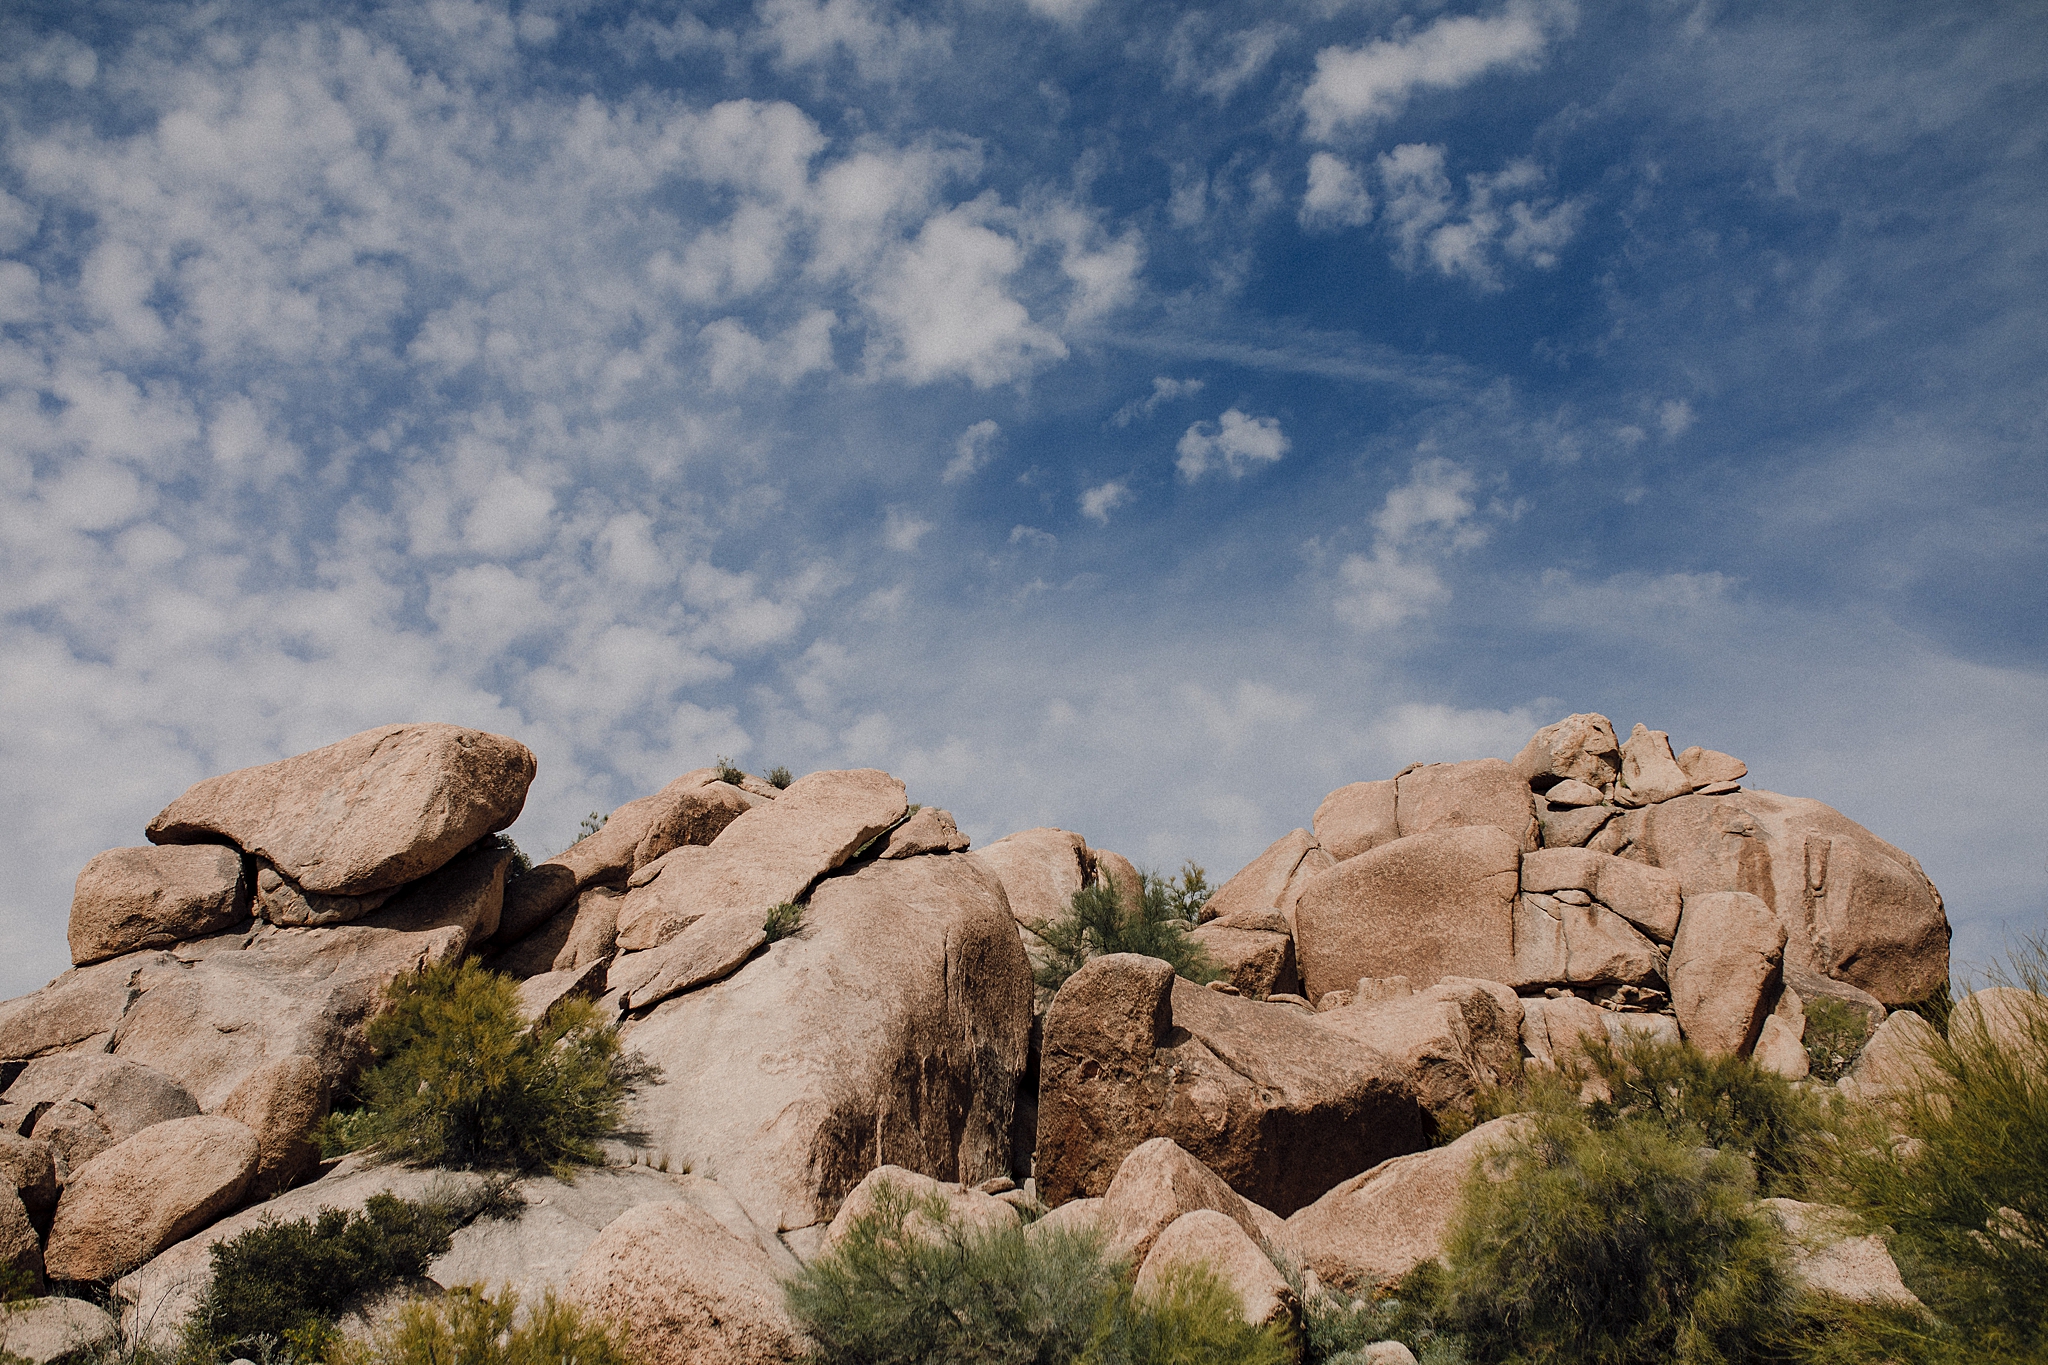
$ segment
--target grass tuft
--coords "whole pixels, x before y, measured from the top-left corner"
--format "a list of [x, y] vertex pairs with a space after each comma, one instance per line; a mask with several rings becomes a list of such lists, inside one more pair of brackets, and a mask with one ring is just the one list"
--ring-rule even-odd
[[506, 1286], [494, 1294], [481, 1285], [457, 1286], [438, 1299], [415, 1299], [407, 1303], [395, 1323], [369, 1342], [344, 1344], [329, 1354], [328, 1365], [634, 1365], [635, 1359], [623, 1329], [609, 1322], [587, 1317], [580, 1309], [559, 1299], [551, 1288], [521, 1313], [518, 1293]]
[[800, 933], [806, 911], [803, 906], [789, 902], [782, 902], [770, 908], [767, 912], [763, 927], [767, 942], [771, 944]]

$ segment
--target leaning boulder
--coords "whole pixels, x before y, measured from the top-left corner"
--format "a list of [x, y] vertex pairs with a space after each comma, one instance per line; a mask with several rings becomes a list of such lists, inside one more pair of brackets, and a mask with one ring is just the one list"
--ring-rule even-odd
[[383, 726], [295, 757], [218, 776], [196, 784], [152, 820], [147, 835], [156, 844], [216, 843], [225, 839], [259, 858], [305, 891], [328, 896], [360, 896], [397, 887], [432, 872], [478, 840], [511, 824], [519, 814], [536, 768], [533, 754], [516, 740], [451, 725], [430, 723]]
[[585, 1310], [621, 1322], [632, 1339], [636, 1355], [651, 1365], [769, 1365], [803, 1359], [804, 1341], [784, 1308], [778, 1266], [761, 1247], [729, 1230], [710, 1213], [692, 1203], [679, 1201], [644, 1205], [623, 1214], [602, 1231], [585, 1252], [569, 1278], [566, 1299]]
[[1253, 1239], [1264, 1239], [1280, 1222], [1276, 1215], [1251, 1205], [1209, 1169], [1167, 1137], [1144, 1141], [1125, 1158], [1102, 1199], [1101, 1215], [1107, 1229], [1109, 1250], [1138, 1264], [1145, 1259], [1157, 1238], [1171, 1224], [1191, 1211], [1210, 1210], [1230, 1219]]
[[73, 964], [86, 965], [146, 947], [159, 947], [213, 933], [249, 917], [250, 888], [239, 851], [218, 844], [110, 849], [89, 860], [76, 879], [68, 932]]
[[258, 1139], [246, 1126], [225, 1117], [203, 1115], [154, 1125], [119, 1143], [73, 1172], [60, 1198], [45, 1254], [48, 1272], [55, 1280], [102, 1281], [135, 1267], [237, 1206], [258, 1167]]
[[188, 1090], [154, 1068], [102, 1053], [76, 1052], [52, 1056], [30, 1063], [4, 1093], [8, 1102], [40, 1110], [27, 1134], [49, 1145], [60, 1180], [100, 1153], [154, 1124], [197, 1115], [201, 1110]]
[[1238, 1222], [1215, 1210], [1197, 1209], [1180, 1216], [1161, 1232], [1143, 1260], [1133, 1286], [1134, 1297], [1145, 1301], [1163, 1292], [1175, 1268], [1206, 1267], [1234, 1297], [1243, 1321], [1257, 1326], [1274, 1324], [1292, 1327], [1299, 1315], [1298, 1299], [1266, 1253]]
[[137, 980], [174, 959], [166, 952], [145, 950], [64, 972], [39, 991], [0, 1003], [0, 1060], [30, 1059], [86, 1045], [90, 1050], [103, 1051], [106, 1042], [137, 995]]
[[1300, 989], [1292, 937], [1278, 911], [1267, 910], [1263, 919], [1254, 919], [1249, 913], [1233, 916], [1230, 922], [1214, 921], [1193, 931], [1189, 939], [1201, 945], [1229, 982], [1245, 995], [1260, 999], [1275, 993], [1298, 993]]
[[1540, 792], [1565, 781], [1578, 781], [1600, 792], [1612, 787], [1618, 778], [1622, 764], [1621, 746], [1607, 717], [1594, 713], [1580, 713], [1538, 730], [1511, 765], [1519, 777]]
[[1215, 892], [1202, 907], [1201, 918], [1206, 921], [1248, 914], [1280, 913], [1285, 923], [1282, 927], [1291, 933], [1294, 902], [1309, 877], [1334, 865], [1336, 861], [1308, 830], [1297, 829], [1274, 843]]
[[259, 1157], [250, 1192], [264, 1199], [290, 1186], [319, 1163], [319, 1148], [311, 1139], [312, 1130], [327, 1116], [330, 1096], [327, 1078], [313, 1059], [293, 1054], [264, 1063], [247, 1076], [223, 1104], [220, 1113], [245, 1125], [257, 1136]]
[[932, 854], [963, 852], [969, 848], [970, 840], [959, 831], [951, 813], [939, 808], [926, 806], [921, 808], [889, 833], [877, 857], [895, 859]]
[[1630, 739], [1623, 743], [1621, 784], [1616, 797], [1625, 804], [1653, 804], [1684, 795], [1695, 785], [1678, 763], [1672, 751], [1667, 732], [1650, 730], [1639, 722], [1634, 726]]
[[[0, 1187], [0, 1273], [8, 1273], [18, 1282], [32, 1287], [40, 1283], [44, 1268], [40, 1239], [26, 1207], [14, 1190]], [[4, 1334], [6, 1321], [0, 1318], [0, 1334]], [[0, 1335], [0, 1350], [5, 1348], [4, 1335]]]
[[1510, 1085], [1521, 1072], [1523, 1005], [1511, 989], [1500, 984], [1452, 978], [1416, 994], [1388, 999], [1363, 999], [1313, 1015], [1315, 1024], [1364, 1045], [1394, 1060], [1406, 1073], [1422, 1104], [1441, 1121], [1459, 1113], [1469, 1122], [1479, 1095]]
[[625, 1025], [624, 1042], [663, 1069], [664, 1078], [638, 1095], [628, 1121], [659, 1151], [721, 1181], [764, 1227], [782, 1231], [824, 1223], [869, 1170], [892, 1163], [944, 1180], [972, 1182], [1010, 1173], [1009, 1133], [1018, 1082], [1026, 1061], [1032, 990], [1027, 961], [1000, 887], [971, 854], [869, 862], [812, 890], [801, 927], [724, 979], [665, 1001]]
[[1042, 1051], [1037, 1176], [1040, 1197], [1051, 1205], [1104, 1192], [1128, 1155], [1148, 1138], [1169, 1137], [1244, 1197], [1284, 1215], [1354, 1173], [1389, 1155], [1422, 1147], [1433, 1127], [1408, 1078], [1395, 1061], [1363, 1043], [1341, 1043], [1305, 1009], [1226, 996], [1177, 979], [1164, 961], [1117, 953], [1090, 960], [1063, 986], [1047, 1013]]
[[1717, 892], [1687, 897], [1669, 963], [1672, 1003], [1685, 1037], [1707, 1052], [1749, 1054], [1775, 998], [1786, 934], [1761, 898], [1738, 892]]
[[1340, 862], [1402, 837], [1396, 810], [1396, 783], [1392, 778], [1378, 781], [1353, 783], [1329, 793], [1313, 816], [1314, 839]]
[[1514, 904], [1518, 890], [1521, 844], [1495, 824], [1474, 824], [1407, 836], [1338, 864], [1309, 883], [1296, 907], [1296, 957], [1308, 998], [1313, 1000], [1330, 990], [1350, 988], [1360, 977], [1408, 976], [1419, 987], [1450, 975], [1507, 981], [1514, 972]]
[[13, 1190], [21, 1200], [33, 1224], [46, 1232], [59, 1194], [54, 1158], [49, 1144], [0, 1128], [0, 1185]]

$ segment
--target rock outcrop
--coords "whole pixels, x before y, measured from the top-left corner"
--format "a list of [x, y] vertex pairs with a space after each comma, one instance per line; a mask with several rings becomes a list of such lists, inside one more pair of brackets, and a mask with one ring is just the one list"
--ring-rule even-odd
[[1141, 1265], [1132, 1288], [1141, 1302], [1162, 1294], [1175, 1267], [1202, 1267], [1213, 1273], [1236, 1300], [1239, 1313], [1246, 1322], [1257, 1325], [1278, 1324], [1292, 1327], [1299, 1317], [1299, 1304], [1292, 1290], [1261, 1246], [1236, 1222], [1220, 1212], [1200, 1208], [1180, 1216], [1159, 1234]]
[[249, 917], [250, 887], [240, 853], [217, 843], [163, 847], [149, 846], [108, 850], [90, 859], [77, 878], [68, 928], [73, 964], [86, 965], [147, 947], [159, 947], [216, 932]]
[[156, 1124], [111, 1147], [72, 1172], [60, 1198], [45, 1253], [46, 1270], [54, 1280], [102, 1281], [131, 1269], [236, 1207], [257, 1170], [259, 1153], [256, 1135], [242, 1124], [223, 1117], [202, 1115]]

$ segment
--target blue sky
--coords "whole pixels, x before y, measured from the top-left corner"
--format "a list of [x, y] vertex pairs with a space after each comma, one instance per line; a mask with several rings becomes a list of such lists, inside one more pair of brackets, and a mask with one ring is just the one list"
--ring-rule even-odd
[[398, 719], [450, 719], [522, 738], [542, 764], [516, 838], [540, 855], [569, 843], [579, 819], [726, 753], [755, 769], [885, 766], [979, 840], [1050, 822], [1161, 869], [1192, 856], [1224, 875], [1310, 816], [1325, 791], [1420, 760], [1513, 754], [1536, 726], [1583, 709], [1743, 756], [1757, 785], [1826, 800], [1918, 855], [1946, 896], [1962, 962], [1985, 963], [2048, 907], [2048, 474], [2048, 17], [2033, 4], [1281, 3], [1184, 7], [1099, 0], [770, 0], [724, 4], [11, 4], [0, 18], [0, 922], [0, 994], [28, 990], [61, 968], [72, 876], [194, 780]]

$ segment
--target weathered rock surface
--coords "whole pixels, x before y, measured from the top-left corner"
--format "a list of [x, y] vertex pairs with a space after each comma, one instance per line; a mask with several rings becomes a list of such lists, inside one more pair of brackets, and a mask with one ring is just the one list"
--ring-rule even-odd
[[1666, 731], [1652, 731], [1639, 722], [1634, 726], [1630, 739], [1623, 743], [1621, 783], [1627, 798], [1639, 804], [1662, 802], [1686, 794], [1694, 785], [1674, 757]]
[[[0, 1269], [20, 1277], [32, 1287], [40, 1283], [44, 1268], [40, 1239], [25, 1206], [15, 1190], [0, 1188]], [[0, 1319], [0, 1333], [5, 1331], [5, 1321]]]
[[561, 1003], [572, 998], [600, 999], [606, 990], [607, 962], [600, 960], [584, 966], [548, 972], [522, 980], [518, 990], [519, 1009], [523, 1017], [533, 1020], [543, 1019]]
[[1207, 950], [1215, 964], [1227, 974], [1227, 979], [1246, 995], [1259, 999], [1274, 993], [1298, 993], [1300, 985], [1295, 960], [1294, 943], [1277, 911], [1266, 911], [1277, 923], [1270, 928], [1252, 929], [1214, 922], [1199, 927], [1189, 936]]
[[45, 1253], [48, 1274], [60, 1280], [103, 1280], [131, 1269], [233, 1209], [241, 1199], [256, 1171], [259, 1156], [256, 1135], [236, 1121], [212, 1114], [153, 1124], [73, 1170], [60, 1198]]
[[1315, 836], [1306, 830], [1298, 829], [1277, 840], [1218, 889], [1204, 905], [1200, 916], [1205, 922], [1243, 912], [1286, 911], [1286, 894], [1304, 860], [1312, 852], [1322, 850]]
[[825, 1222], [867, 1171], [891, 1162], [941, 1179], [973, 1182], [1010, 1172], [1009, 1129], [1017, 1082], [1025, 1064], [1032, 991], [1027, 961], [1001, 888], [972, 854], [868, 862], [853, 873], [827, 878], [812, 893], [801, 929], [719, 983], [663, 1002], [626, 1026], [625, 1042], [665, 1069], [665, 1080], [640, 1095], [629, 1120], [663, 1153], [724, 1184], [763, 1226], [780, 1231]]
[[330, 1095], [328, 1079], [313, 1058], [292, 1055], [265, 1062], [248, 1075], [226, 1099], [220, 1113], [245, 1125], [257, 1136], [258, 1162], [249, 1193], [263, 1199], [291, 1185], [318, 1165], [319, 1151], [309, 1134], [328, 1114]]
[[33, 1224], [46, 1232], [58, 1195], [54, 1158], [49, 1144], [11, 1131], [0, 1130], [0, 1184], [13, 1189], [22, 1201]]
[[1422, 1146], [1432, 1126], [1408, 1079], [1393, 1060], [1363, 1044], [1332, 1047], [1333, 1036], [1309, 1011], [1222, 995], [1174, 978], [1166, 963], [1128, 953], [1092, 959], [1066, 983], [1048, 1010], [1042, 1051], [1037, 1176], [1040, 1197], [1051, 1206], [1104, 1192], [1127, 1156], [1149, 1137], [1170, 1137], [1244, 1197], [1284, 1215], [1384, 1156]]
[[166, 952], [142, 951], [62, 973], [41, 990], [0, 1004], [0, 1059], [13, 1060], [37, 1057], [100, 1040], [95, 1050], [103, 1050], [107, 1035], [111, 1034], [135, 996], [134, 980], [143, 970], [172, 960]]
[[1206, 1266], [1236, 1298], [1242, 1318], [1251, 1324], [1294, 1323], [1300, 1310], [1296, 1296], [1255, 1239], [1225, 1213], [1199, 1208], [1182, 1215], [1159, 1234], [1142, 1263], [1134, 1283], [1134, 1296], [1147, 1301], [1162, 1292], [1174, 1267]]
[[1645, 983], [1661, 979], [1665, 963], [1655, 944], [1628, 922], [1602, 905], [1570, 900], [1572, 891], [1555, 896], [1526, 892], [1517, 901], [1514, 914], [1515, 963], [1508, 981], [1519, 988], [1547, 984], [1586, 984]]
[[1483, 1123], [1445, 1147], [1396, 1157], [1344, 1182], [1286, 1220], [1285, 1235], [1294, 1252], [1323, 1282], [1353, 1291], [1390, 1286], [1423, 1261], [1441, 1257], [1464, 1183], [1473, 1166], [1519, 1139], [1531, 1121], [1525, 1116], [1511, 1116]]
[[1609, 1037], [1605, 1022], [1611, 1015], [1591, 1002], [1567, 995], [1547, 999], [1539, 997], [1522, 1000], [1523, 1016], [1522, 1038], [1533, 1065], [1554, 1067], [1580, 1056], [1588, 1043], [1607, 1042]]
[[1599, 805], [1604, 800], [1603, 793], [1597, 788], [1577, 779], [1566, 779], [1547, 789], [1543, 794], [1544, 802], [1553, 809], [1567, 809]]
[[1896, 1092], [1908, 1092], [1918, 1088], [1935, 1073], [1934, 1058], [1943, 1042], [1938, 1032], [1914, 1011], [1896, 1011], [1887, 1016], [1869, 1038], [1857, 1060], [1837, 1086], [1846, 1094], [1865, 1101], [1881, 1101]]
[[1605, 805], [1560, 809], [1553, 808], [1539, 798], [1538, 815], [1541, 845], [1545, 848], [1576, 848], [1586, 846], [1600, 834], [1618, 812], [1617, 808]]
[[150, 822], [148, 837], [155, 844], [216, 843], [225, 839], [268, 863], [305, 891], [331, 895], [360, 895], [392, 888], [430, 873], [485, 836], [516, 820], [537, 767], [531, 751], [514, 740], [443, 723], [387, 725], [278, 762], [231, 772], [197, 783]]
[[642, 1205], [620, 1216], [596, 1237], [570, 1276], [566, 1297], [582, 1309], [623, 1322], [640, 1357], [653, 1365], [764, 1365], [801, 1360], [803, 1341], [784, 1309], [776, 1265], [758, 1245], [731, 1232], [711, 1214], [687, 1202]]
[[1676, 933], [1684, 890], [1678, 875], [1665, 869], [1580, 848], [1547, 848], [1524, 855], [1521, 867], [1521, 887], [1525, 892], [1548, 893], [1580, 889], [1657, 941], [1668, 944]]
[[1738, 781], [1747, 775], [1746, 764], [1732, 755], [1692, 745], [1678, 754], [1675, 760], [1695, 788]]
[[76, 879], [68, 932], [73, 964], [91, 964], [142, 948], [158, 947], [215, 932], [248, 917], [250, 892], [241, 855], [234, 849], [217, 844], [168, 847], [149, 846], [108, 850], [89, 860]]
[[884, 859], [896, 859], [929, 854], [963, 852], [969, 848], [970, 840], [959, 831], [951, 813], [942, 809], [927, 806], [921, 808], [889, 833], [877, 857]]
[[1033, 923], [1058, 919], [1069, 911], [1072, 896], [1088, 883], [1087, 845], [1081, 835], [1052, 828], [1038, 828], [1011, 834], [970, 855], [992, 871], [1005, 892], [1009, 907], [1018, 924], [1028, 928]]
[[1619, 777], [1622, 764], [1621, 746], [1607, 717], [1594, 713], [1580, 713], [1538, 730], [1511, 765], [1524, 781], [1541, 791], [1561, 781], [1575, 780], [1598, 790], [1609, 788]]
[[2048, 1048], [2048, 999], [2022, 988], [1995, 986], [1976, 990], [1957, 1003], [1951, 1017], [1950, 1036], [1962, 1044], [1982, 1038], [2026, 1063], [2038, 1064]]
[[1791, 1246], [1793, 1279], [1805, 1288], [1858, 1302], [1920, 1306], [1920, 1301], [1906, 1287], [1881, 1235], [1851, 1235], [1849, 1217], [1843, 1210], [1782, 1198], [1772, 1198], [1759, 1201], [1784, 1226]]
[[1407, 976], [1423, 987], [1449, 974], [1505, 981], [1514, 971], [1514, 903], [1519, 887], [1520, 844], [1497, 826], [1481, 824], [1408, 836], [1342, 862], [1309, 883], [1296, 906], [1296, 960], [1310, 1000], [1332, 989], [1348, 989], [1361, 977]]
[[1749, 1053], [1774, 1000], [1786, 938], [1784, 929], [1761, 898], [1738, 891], [1687, 895], [1668, 970], [1673, 1008], [1686, 1038], [1709, 1053]]
[[1478, 1093], [1510, 1084], [1521, 1072], [1523, 1004], [1510, 989], [1501, 984], [1451, 978], [1416, 994], [1391, 999], [1363, 1000], [1314, 1015], [1315, 1023], [1391, 1058], [1408, 1076], [1417, 1096], [1433, 1116], [1444, 1117], [1456, 1111], [1470, 1117]]
[[[995, 1231], [1019, 1227], [1021, 1219], [1013, 1205], [980, 1191], [937, 1180], [899, 1166], [886, 1165], [868, 1173], [848, 1195], [826, 1229], [825, 1246], [834, 1248], [846, 1238], [855, 1222], [877, 1210], [885, 1188], [920, 1204], [936, 1199], [953, 1222], [961, 1228]], [[905, 1222], [907, 1230], [914, 1232], [930, 1226], [920, 1211]]]
[[154, 1124], [197, 1115], [201, 1110], [191, 1094], [170, 1077], [150, 1067], [102, 1053], [70, 1053], [51, 1056], [30, 1063], [5, 1091], [8, 1102], [42, 1110], [27, 1135], [49, 1145], [60, 1180], [95, 1156]]
[[1189, 1212], [1210, 1211], [1228, 1218], [1256, 1243], [1281, 1221], [1274, 1215], [1251, 1205], [1215, 1174], [1169, 1138], [1155, 1138], [1139, 1145], [1124, 1159], [1101, 1202], [1100, 1213], [1111, 1253], [1141, 1265], [1164, 1230]]
[[74, 1360], [87, 1361], [102, 1358], [101, 1351], [118, 1343], [119, 1325], [110, 1314], [80, 1298], [46, 1297], [15, 1304], [0, 1325], [0, 1351], [35, 1365], [51, 1365]]
[[1529, 786], [1510, 765], [1499, 759], [1488, 758], [1459, 763], [1418, 765], [1396, 778], [1398, 822], [1402, 838], [1451, 828], [1488, 825], [1501, 829], [1522, 849], [1537, 848], [1539, 831]]
[[1392, 778], [1380, 781], [1353, 783], [1330, 793], [1318, 808], [1312, 820], [1315, 840], [1341, 862], [1401, 837], [1396, 808], [1396, 783]]
[[[565, 906], [538, 929], [489, 958], [491, 968], [524, 978], [565, 970], [580, 970], [607, 960], [618, 951], [618, 922], [624, 895], [618, 889], [598, 885], [577, 895], [573, 906]], [[523, 881], [523, 877], [507, 884], [508, 906], [512, 890]]]
[[1811, 1072], [1811, 1060], [1797, 1031], [1780, 1015], [1774, 1013], [1766, 1017], [1761, 1027], [1752, 1055], [1758, 1066], [1788, 1080], [1797, 1081], [1806, 1079]]

